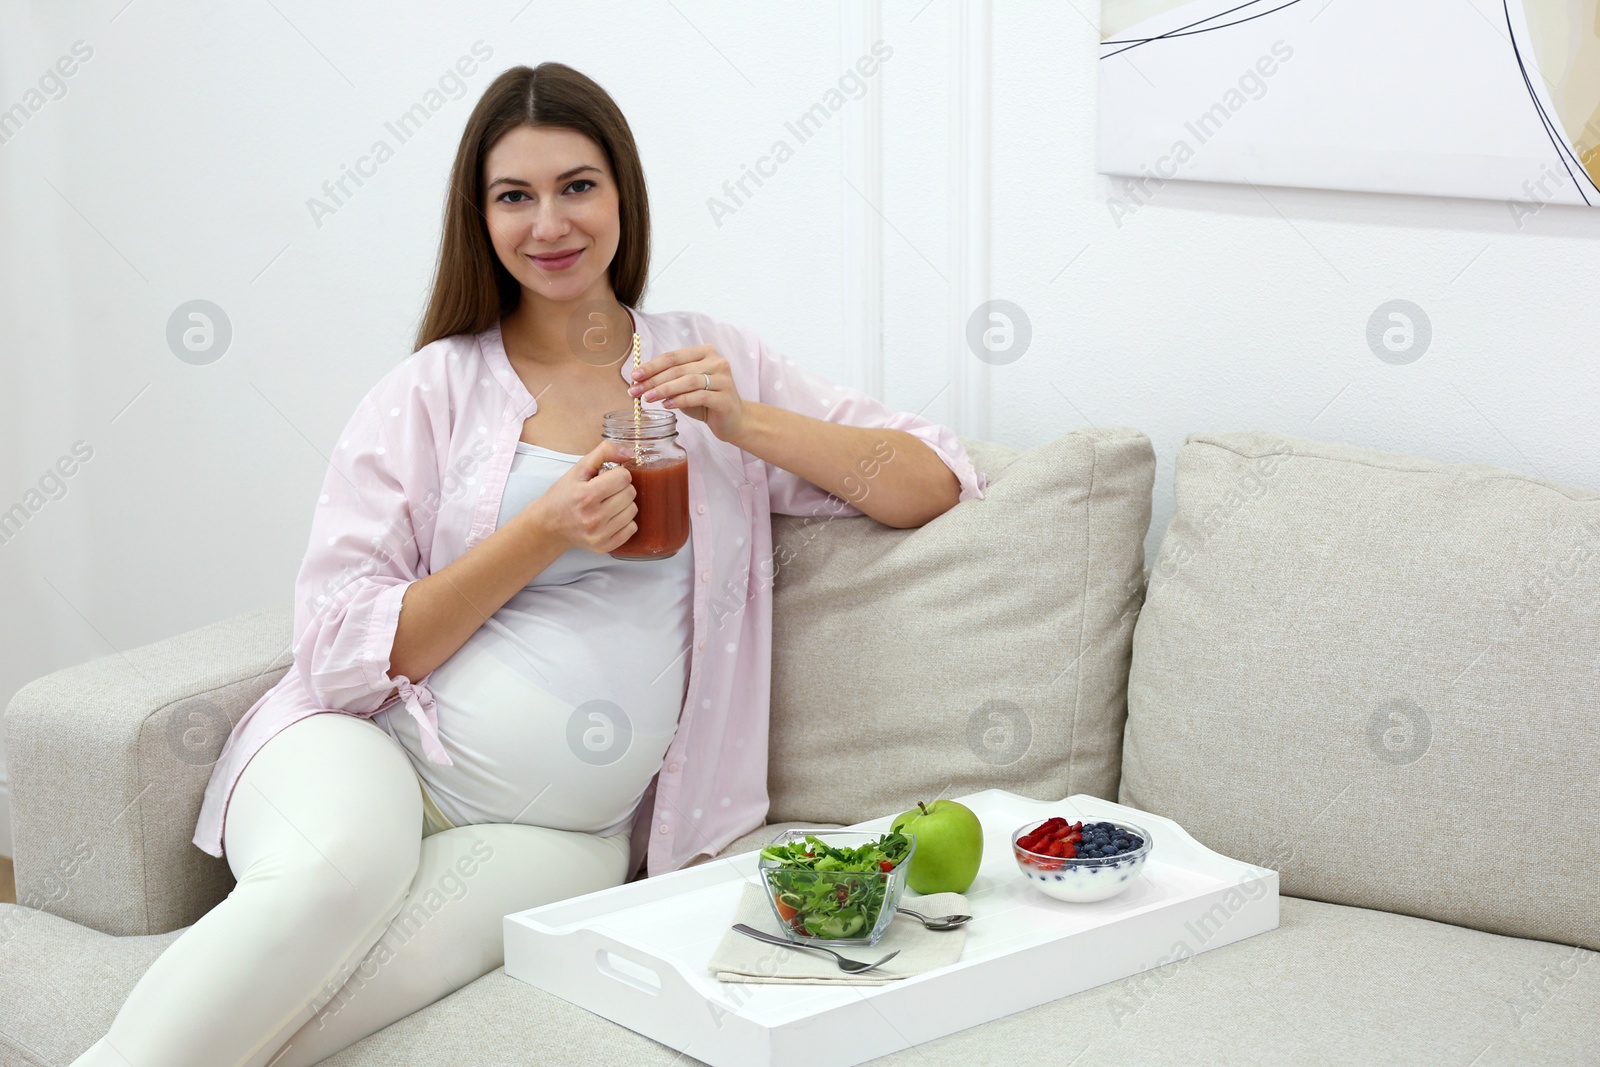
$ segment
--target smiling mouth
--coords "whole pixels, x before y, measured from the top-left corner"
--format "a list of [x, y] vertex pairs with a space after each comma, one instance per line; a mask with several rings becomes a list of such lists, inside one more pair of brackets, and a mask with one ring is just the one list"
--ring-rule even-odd
[[531, 262], [542, 268], [552, 270], [562, 270], [572, 265], [581, 255], [584, 250], [580, 248], [556, 257], [548, 257], [537, 255], [527, 257]]

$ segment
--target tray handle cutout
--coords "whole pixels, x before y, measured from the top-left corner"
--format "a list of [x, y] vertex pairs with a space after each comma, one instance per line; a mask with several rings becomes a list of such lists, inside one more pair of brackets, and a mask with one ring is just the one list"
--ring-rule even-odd
[[603, 947], [595, 950], [595, 958], [597, 970], [608, 977], [652, 996], [658, 996], [662, 991], [662, 979], [658, 973], [646, 965], [616, 954]]

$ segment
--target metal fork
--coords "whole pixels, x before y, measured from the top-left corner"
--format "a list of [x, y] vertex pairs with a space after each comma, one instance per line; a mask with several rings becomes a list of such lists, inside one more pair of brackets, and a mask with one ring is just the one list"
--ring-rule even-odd
[[813, 949], [827, 953], [835, 958], [840, 968], [849, 973], [860, 973], [877, 968], [899, 954], [900, 949], [893, 951], [873, 963], [866, 963], [847, 958], [832, 950], [819, 945], [795, 942], [783, 937], [769, 934], [742, 923], [733, 924], [734, 930], [760, 941], [788, 948]]

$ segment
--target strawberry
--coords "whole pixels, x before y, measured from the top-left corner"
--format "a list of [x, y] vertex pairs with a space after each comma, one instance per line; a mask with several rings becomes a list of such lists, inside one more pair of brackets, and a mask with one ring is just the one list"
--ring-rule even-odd
[[[1044, 820], [1017, 841], [1018, 847], [1038, 855], [1065, 856], [1070, 859], [1076, 856], [1076, 848], [1083, 840], [1083, 821], [1068, 822], [1064, 817], [1054, 816]], [[1051, 849], [1052, 844], [1064, 845], [1062, 853]]]

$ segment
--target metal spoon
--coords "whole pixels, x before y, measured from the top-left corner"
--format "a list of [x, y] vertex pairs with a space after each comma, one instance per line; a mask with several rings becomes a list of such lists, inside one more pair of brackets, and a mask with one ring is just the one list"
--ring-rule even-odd
[[742, 923], [733, 924], [733, 929], [754, 939], [788, 948], [813, 949], [827, 953], [836, 959], [840, 968], [849, 973], [860, 973], [879, 967], [898, 954], [900, 950], [895, 950], [873, 963], [866, 963], [847, 958], [832, 950], [819, 945], [800, 943], [761, 931]]
[[948, 930], [957, 928], [964, 925], [971, 920], [972, 916], [961, 914], [950, 915], [939, 917], [928, 917], [904, 907], [897, 906], [897, 911], [911, 916], [921, 921], [928, 930]]

